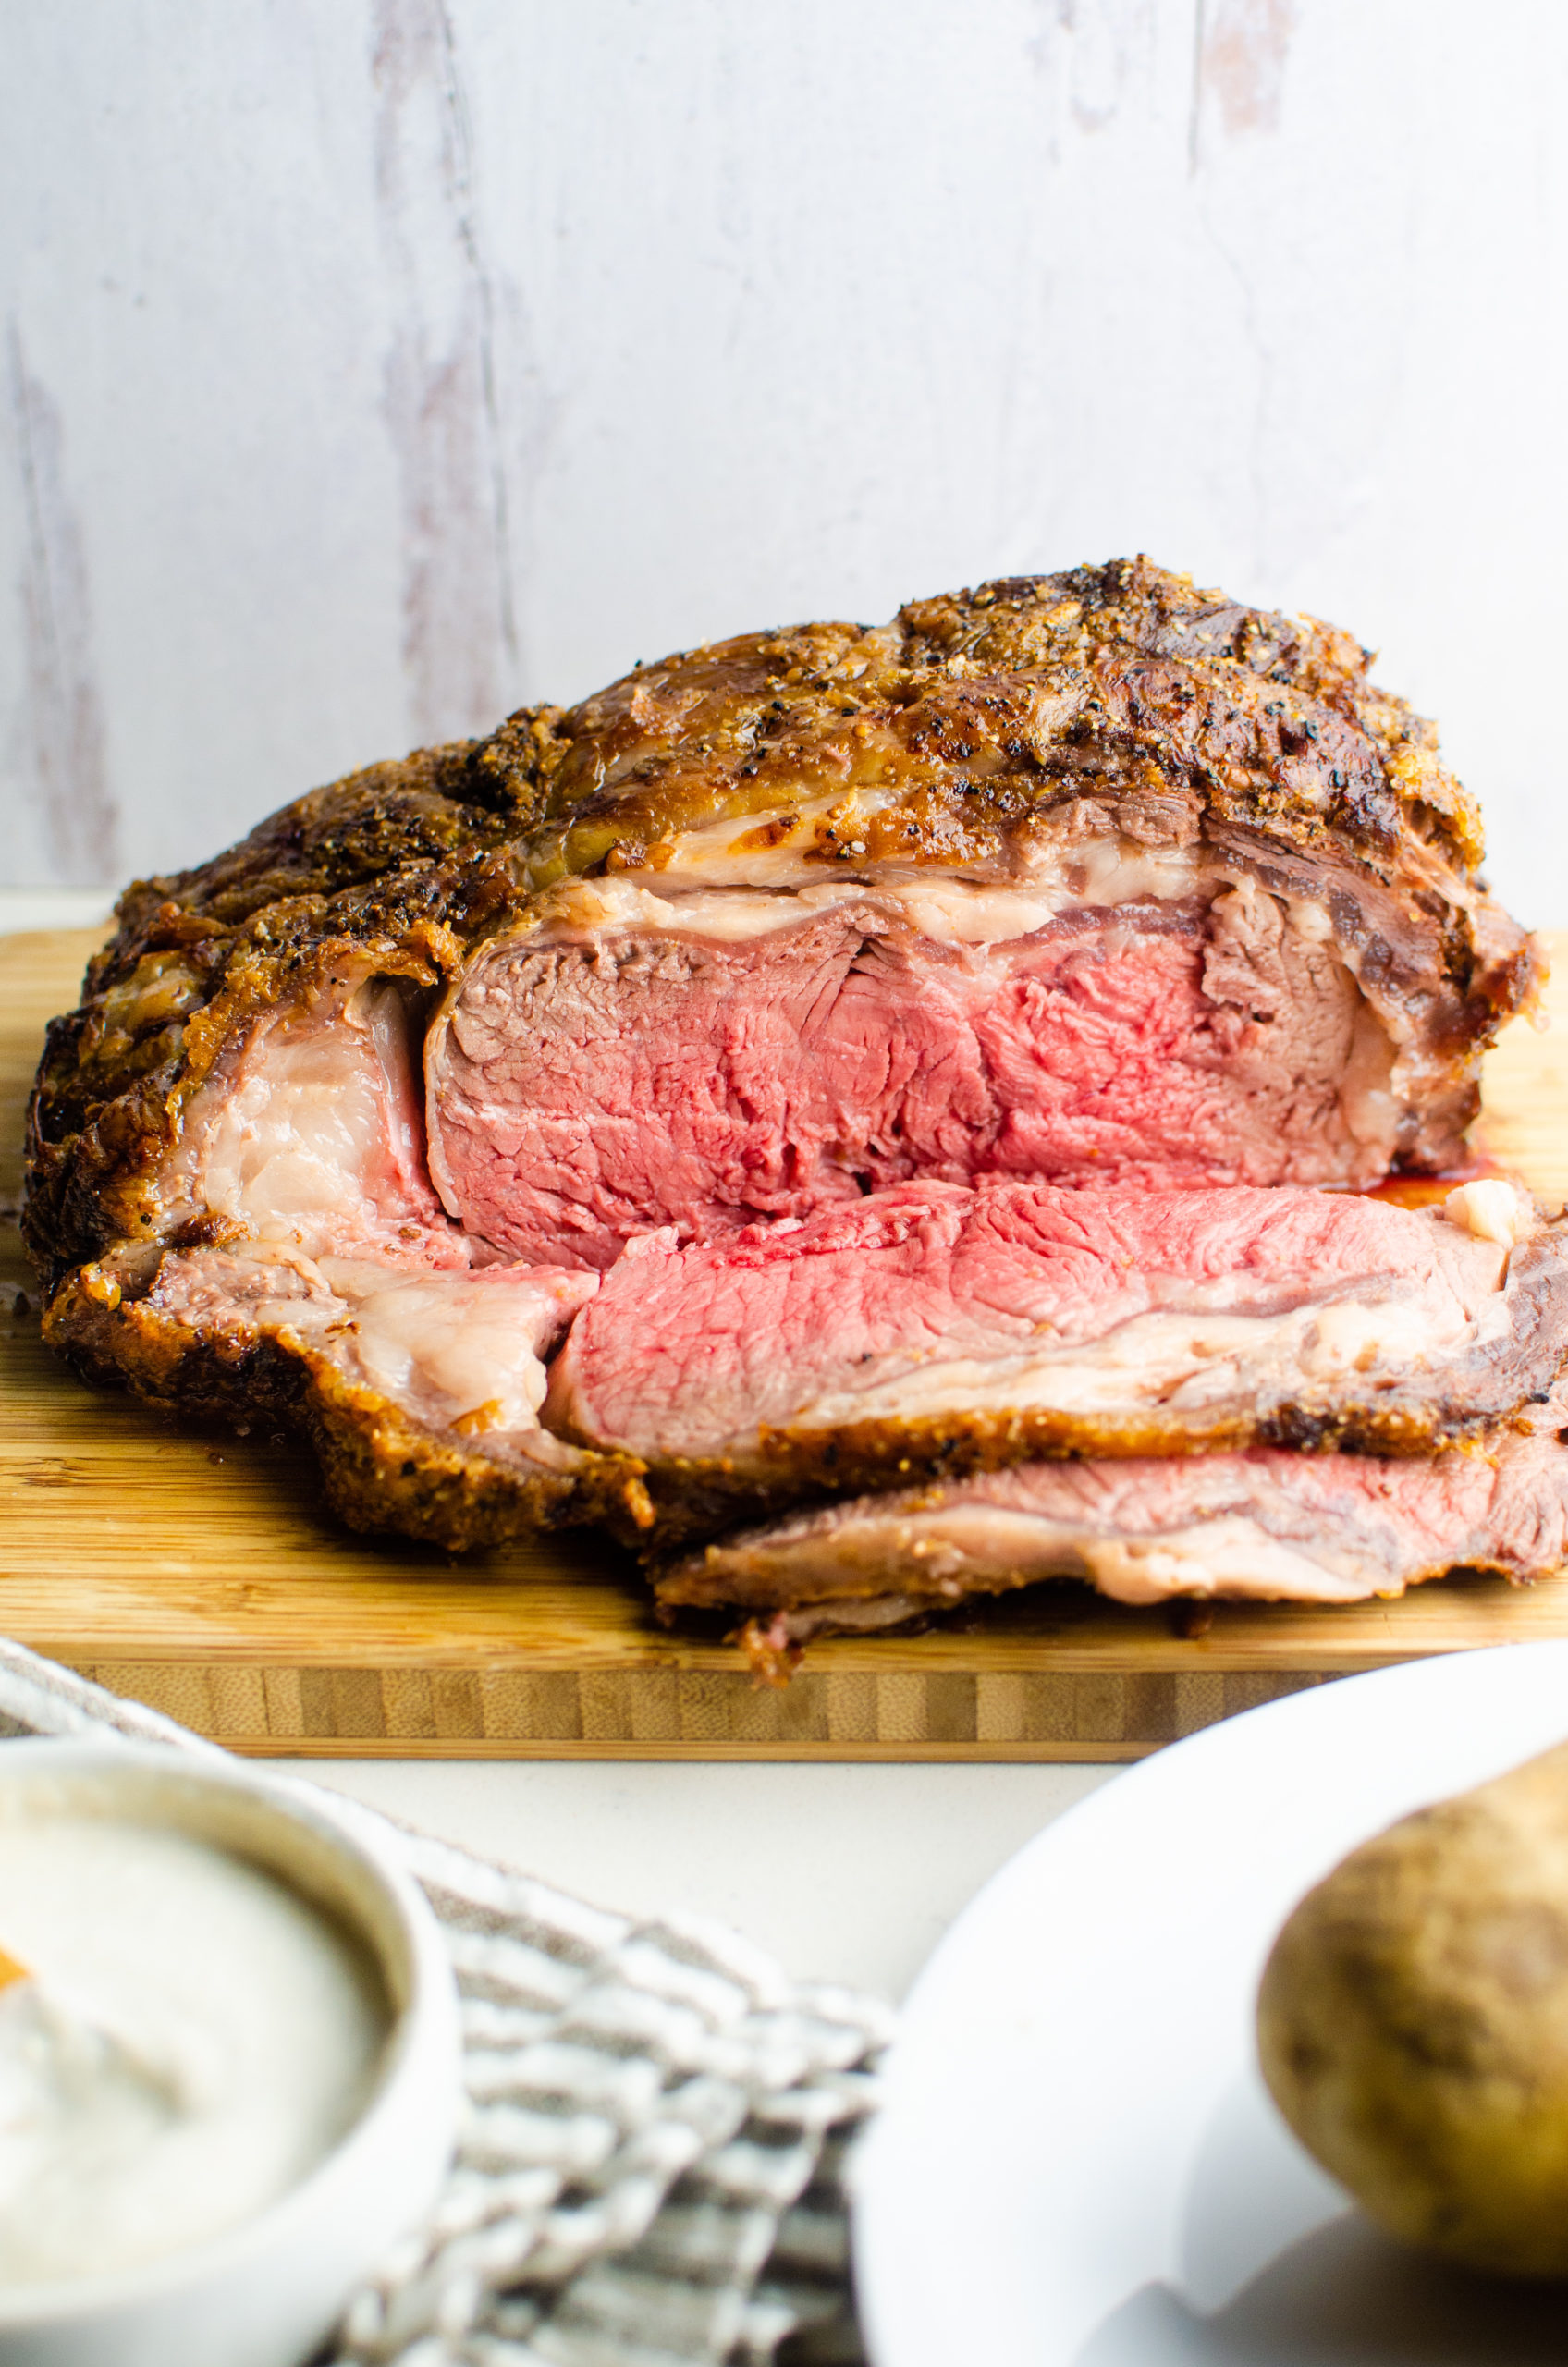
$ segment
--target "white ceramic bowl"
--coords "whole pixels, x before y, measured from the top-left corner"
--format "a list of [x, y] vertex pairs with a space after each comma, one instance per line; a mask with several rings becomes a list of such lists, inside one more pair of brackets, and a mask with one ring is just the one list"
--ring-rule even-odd
[[384, 1846], [374, 1824], [306, 1789], [215, 1761], [189, 1760], [172, 1751], [110, 1741], [26, 1740], [0, 1743], [0, 1790], [32, 1792], [57, 1811], [103, 1812], [184, 1832], [258, 1864], [325, 1909], [360, 1940], [381, 1972], [391, 2017], [376, 2081], [357, 2122], [300, 2184], [242, 2226], [140, 2268], [97, 2277], [0, 2288], [0, 2367], [300, 2367], [326, 2337], [355, 2285], [432, 2206], [452, 2149], [459, 2084], [459, 2022], [454, 1983], [437, 1925], [415, 1885]]

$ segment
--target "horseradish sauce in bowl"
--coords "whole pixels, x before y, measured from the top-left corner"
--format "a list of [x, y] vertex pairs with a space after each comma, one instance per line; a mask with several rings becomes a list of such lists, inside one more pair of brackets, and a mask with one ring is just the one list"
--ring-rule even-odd
[[435, 1920], [372, 1822], [298, 1787], [165, 1751], [114, 1744], [32, 1742], [0, 1745], [0, 2361], [99, 2367], [298, 2367], [327, 2333], [353, 2285], [431, 2204], [450, 2151], [458, 2095], [457, 2019], [450, 1973]]

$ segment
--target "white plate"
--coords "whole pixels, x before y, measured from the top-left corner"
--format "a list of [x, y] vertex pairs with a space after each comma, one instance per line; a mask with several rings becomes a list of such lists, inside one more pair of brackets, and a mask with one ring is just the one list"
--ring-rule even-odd
[[944, 1940], [913, 1993], [889, 2073], [888, 2100], [859, 2162], [855, 2238], [858, 2287], [876, 2367], [1324, 2367], [1562, 2361], [1568, 2356], [1568, 2296], [1467, 2280], [1387, 2245], [1298, 2148], [1267, 2100], [1254, 2067], [1251, 2010], [1271, 1938], [1295, 1899], [1355, 1844], [1413, 1808], [1485, 1779], [1568, 1735], [1568, 1642], [1459, 1654], [1325, 1686], [1223, 1723], [1135, 1766], [1043, 1832], [986, 1886]]

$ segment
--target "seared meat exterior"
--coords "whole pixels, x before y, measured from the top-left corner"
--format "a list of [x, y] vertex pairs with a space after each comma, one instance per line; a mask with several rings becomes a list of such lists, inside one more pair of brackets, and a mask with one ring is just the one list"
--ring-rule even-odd
[[[913, 604], [887, 627], [821, 625], [748, 636], [642, 668], [572, 711], [524, 710], [486, 741], [422, 753], [305, 797], [202, 869], [133, 888], [76, 1012], [52, 1027], [31, 1117], [27, 1239], [47, 1289], [46, 1333], [90, 1372], [207, 1414], [300, 1421], [346, 1517], [464, 1547], [566, 1517], [693, 1528], [791, 1491], [823, 1493], [901, 1466], [955, 1468], [950, 1439], [984, 1439], [982, 1462], [1072, 1447], [1009, 1311], [948, 1292], [976, 1393], [954, 1387], [915, 1440], [908, 1340], [870, 1303], [862, 1380], [823, 1364], [805, 1446], [762, 1444], [802, 1427], [758, 1406], [749, 1431], [718, 1392], [688, 1394], [674, 1440], [635, 1402], [638, 1355], [680, 1356], [692, 1277], [745, 1269], [736, 1319], [759, 1322], [812, 1256], [871, 1278], [900, 1226], [957, 1254], [1007, 1209], [1025, 1227], [1074, 1196], [1114, 1230], [1112, 1195], [1184, 1193], [1225, 1239], [1231, 1195], [1443, 1170], [1462, 1156], [1481, 1050], [1535, 984], [1534, 948], [1483, 891], [1476, 813], [1439, 760], [1433, 730], [1368, 681], [1366, 653], [1330, 627], [1244, 608], [1139, 559]], [[1154, 1264], [1145, 1294], [1100, 1289], [1088, 1331], [1062, 1338], [1063, 1369], [1142, 1322], [1270, 1324], [1280, 1370], [1262, 1433], [1420, 1450], [1542, 1386], [1561, 1330], [1556, 1237], [1533, 1235], [1511, 1266], [1434, 1218], [1414, 1267], [1389, 1233], [1386, 1264], [1336, 1266], [1335, 1321], [1376, 1308], [1373, 1358], [1354, 1383], [1314, 1377], [1300, 1256], [1265, 1309], [1255, 1281]], [[1191, 1372], [1180, 1409], [1112, 1402], [1120, 1445], [1182, 1451], [1235, 1438], [1250, 1350], [1232, 1360], [1207, 1429]], [[1397, 1381], [1381, 1325], [1403, 1292], [1420, 1347]], [[674, 1329], [649, 1341], [654, 1276]], [[869, 1466], [851, 1440], [891, 1423]]]
[[665, 1613], [719, 1605], [751, 1612], [760, 1654], [783, 1652], [822, 1631], [868, 1632], [952, 1609], [962, 1601], [1063, 1576], [1086, 1579], [1109, 1599], [1139, 1606], [1174, 1598], [1341, 1602], [1391, 1595], [1460, 1567], [1496, 1572], [1522, 1584], [1551, 1574], [1568, 1561], [1568, 1448], [1560, 1440], [1568, 1403], [1561, 1399], [1491, 1433], [1481, 1451], [1392, 1461], [1344, 1453], [1314, 1456], [1266, 1449], [1179, 1460], [1030, 1464], [960, 1480], [843, 1502], [736, 1534], [668, 1565], [656, 1583]]

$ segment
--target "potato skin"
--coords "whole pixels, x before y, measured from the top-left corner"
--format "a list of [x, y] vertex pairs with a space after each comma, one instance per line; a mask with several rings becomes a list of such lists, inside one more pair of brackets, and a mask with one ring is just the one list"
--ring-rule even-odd
[[1256, 2015], [1260, 2062], [1270, 2093], [1301, 2141], [1388, 2232], [1476, 2270], [1537, 2278], [1568, 2277], [1568, 1746], [1562, 1746], [1479, 1789], [1407, 1818], [1357, 1849], [1299, 1904], [1280, 1933], [1263, 1975]]

